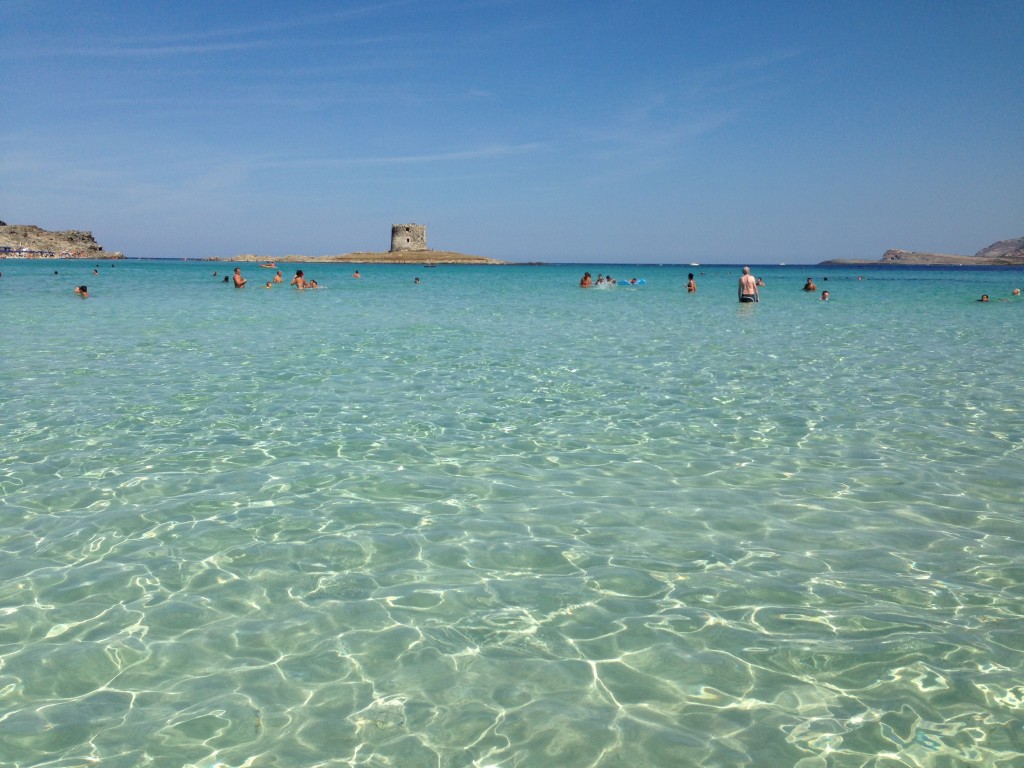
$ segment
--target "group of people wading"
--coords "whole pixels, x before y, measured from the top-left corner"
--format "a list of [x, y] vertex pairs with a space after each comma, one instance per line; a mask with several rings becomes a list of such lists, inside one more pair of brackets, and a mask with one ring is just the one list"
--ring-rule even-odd
[[[289, 284], [299, 289], [315, 289], [320, 287], [315, 279], [306, 279], [303, 270], [297, 270], [295, 275]], [[225, 276], [223, 282], [230, 282], [237, 288], [242, 288], [246, 285], [247, 281], [241, 274], [241, 267], [235, 267], [233, 277]], [[270, 288], [275, 284], [283, 283], [284, 279], [279, 269], [272, 280], [266, 282], [264, 288]], [[261, 267], [272, 267], [272, 265], [264, 264], [260, 264]], [[217, 276], [217, 272], [213, 272], [214, 276]], [[359, 274], [357, 270], [355, 277]]]
[[[739, 280], [738, 289], [738, 299], [740, 303], [754, 303], [759, 302], [759, 292], [758, 287], [764, 284], [763, 280], [752, 275], [749, 266], [743, 266], [742, 275]], [[615, 284], [615, 280], [609, 276], [599, 275], [595, 284], [590, 273], [585, 272], [579, 283], [581, 288], [595, 287], [607, 283]], [[689, 273], [686, 287], [688, 293], [694, 293], [698, 290], [693, 273]], [[638, 281], [634, 277], [629, 283], [636, 285]]]

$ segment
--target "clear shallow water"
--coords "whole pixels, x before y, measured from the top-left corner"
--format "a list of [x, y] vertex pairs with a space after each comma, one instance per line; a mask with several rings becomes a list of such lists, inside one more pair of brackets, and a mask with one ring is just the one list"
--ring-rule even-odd
[[[1021, 534], [1024, 425], [1021, 401], [1023, 302], [974, 303], [982, 292], [1005, 298], [1024, 278], [1015, 270], [755, 268], [768, 282], [758, 306], [735, 304], [736, 267], [363, 267], [359, 282], [344, 265], [307, 267], [327, 288], [316, 293], [258, 287], [274, 273], [245, 264], [249, 287], [237, 292], [210, 275], [228, 266], [190, 263], [93, 263], [0, 261], [3, 338], [0, 452], [0, 759], [12, 766], [642, 766], [895, 766], [1018, 765], [1024, 758], [1024, 547]], [[640, 289], [579, 290], [583, 268], [648, 280]], [[828, 304], [799, 290], [808, 274], [834, 295]], [[698, 294], [682, 290], [688, 271], [698, 271]], [[93, 297], [83, 302], [70, 289], [85, 281]]]

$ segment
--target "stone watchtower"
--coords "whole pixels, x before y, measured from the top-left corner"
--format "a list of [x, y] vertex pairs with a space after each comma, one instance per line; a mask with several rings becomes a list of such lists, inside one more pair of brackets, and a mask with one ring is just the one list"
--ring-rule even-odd
[[427, 250], [425, 229], [425, 225], [411, 223], [392, 225], [390, 252], [416, 250]]

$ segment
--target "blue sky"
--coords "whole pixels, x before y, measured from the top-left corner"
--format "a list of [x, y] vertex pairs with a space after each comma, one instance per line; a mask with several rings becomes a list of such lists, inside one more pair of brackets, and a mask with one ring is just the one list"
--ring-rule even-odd
[[888, 247], [967, 254], [1003, 238], [1024, 237], [1024, 3], [1015, 0], [984, 2], [755, 2], [492, 0], [409, 0], [352, 2], [0, 0], [0, 220], [47, 229], [91, 229], [104, 247], [138, 257], [207, 257], [245, 253], [321, 255], [388, 248], [391, 223], [425, 223], [430, 247], [518, 261], [764, 263], [811, 263], [830, 258], [879, 258]]

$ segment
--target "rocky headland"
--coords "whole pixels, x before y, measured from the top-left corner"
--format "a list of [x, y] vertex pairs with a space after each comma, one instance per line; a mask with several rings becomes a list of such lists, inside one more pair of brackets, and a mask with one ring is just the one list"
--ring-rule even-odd
[[872, 266], [905, 265], [958, 266], [1024, 266], [1024, 237], [995, 242], [972, 255], [941, 254], [891, 249], [885, 252], [880, 260], [837, 259], [820, 262], [820, 265], [855, 265]]
[[120, 252], [108, 252], [96, 242], [91, 232], [75, 230], [57, 231], [48, 231], [34, 225], [10, 225], [0, 222], [0, 257], [17, 258], [48, 258], [121, 259], [125, 256]]

